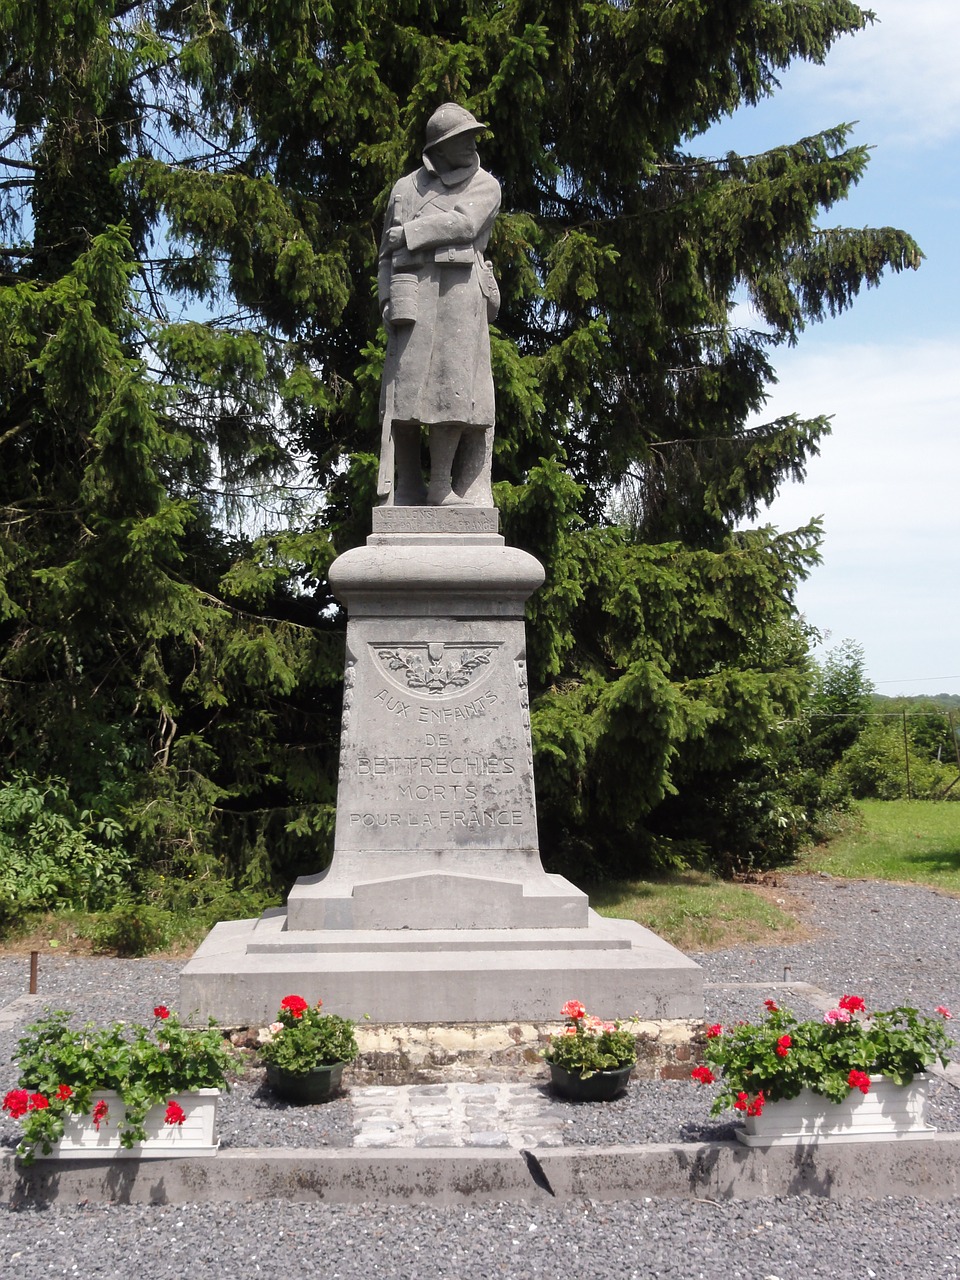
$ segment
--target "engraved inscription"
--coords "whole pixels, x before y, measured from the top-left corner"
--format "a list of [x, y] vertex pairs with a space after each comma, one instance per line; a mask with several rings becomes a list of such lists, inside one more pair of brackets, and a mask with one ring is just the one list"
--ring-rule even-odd
[[[516, 756], [464, 750], [459, 734], [441, 730], [421, 733], [402, 754], [359, 754], [355, 760], [357, 796], [368, 796], [369, 809], [358, 808], [349, 813], [349, 826], [355, 830], [406, 830], [410, 832], [453, 831], [481, 833], [522, 826], [527, 820], [525, 807], [517, 807], [517, 785], [520, 769]], [[380, 705], [405, 719], [418, 709], [385, 692]], [[510, 788], [510, 799], [499, 800], [497, 782]]]
[[363, 756], [357, 758], [357, 777], [367, 779], [379, 776], [409, 778], [482, 777], [511, 776], [516, 773], [515, 757], [500, 757], [492, 755], [469, 754], [460, 756], [421, 755]]
[[443, 533], [452, 532], [475, 533], [498, 533], [498, 512], [492, 508], [397, 507], [386, 506], [373, 509], [373, 532], [394, 533]]
[[490, 707], [496, 704], [499, 700], [496, 694], [491, 690], [486, 691], [482, 696], [469, 702], [465, 702], [452, 706], [416, 706], [408, 700], [392, 694], [387, 689], [381, 689], [373, 698], [374, 703], [383, 709], [403, 719], [414, 720], [421, 724], [451, 724], [476, 718], [486, 715]]
[[391, 828], [410, 827], [431, 830], [446, 828], [480, 829], [523, 825], [523, 814], [521, 810], [472, 809], [397, 813], [393, 812], [363, 813], [354, 812], [350, 814], [350, 827], [380, 827]]

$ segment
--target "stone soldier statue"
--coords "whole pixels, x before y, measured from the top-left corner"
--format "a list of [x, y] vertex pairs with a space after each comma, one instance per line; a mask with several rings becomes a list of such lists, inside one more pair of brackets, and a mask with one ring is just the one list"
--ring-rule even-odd
[[[492, 440], [495, 417], [488, 323], [497, 313], [500, 292], [484, 254], [501, 199], [498, 181], [480, 167], [475, 139], [487, 127], [457, 103], [445, 103], [436, 110], [427, 123], [422, 167], [399, 180], [390, 196], [380, 250], [378, 280], [380, 306], [388, 338], [381, 396], [382, 441], [378, 493], [386, 504], [492, 506], [491, 479]], [[420, 426], [429, 428], [430, 486], [424, 489], [420, 458]]]

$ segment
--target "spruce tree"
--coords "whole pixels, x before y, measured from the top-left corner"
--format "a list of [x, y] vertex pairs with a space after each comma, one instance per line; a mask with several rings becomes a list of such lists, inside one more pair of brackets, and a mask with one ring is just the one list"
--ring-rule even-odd
[[[773, 774], [779, 725], [799, 706], [811, 674], [791, 598], [816, 558], [819, 530], [737, 532], [816, 451], [828, 420], [787, 417], [747, 431], [772, 376], [774, 349], [921, 255], [910, 237], [894, 229], [819, 230], [816, 219], [863, 177], [868, 154], [843, 125], [756, 156], [698, 156], [696, 137], [739, 106], [776, 91], [778, 73], [798, 58], [821, 62], [838, 36], [860, 30], [872, 15], [847, 0], [502, 0], [294, 0], [204, 4], [0, 0], [0, 93], [5, 243], [0, 281], [0, 506], [0, 668], [4, 759], [29, 773], [63, 773], [101, 804], [112, 796], [129, 827], [170, 861], [198, 847], [254, 880], [321, 856], [335, 779], [340, 617], [324, 578], [331, 558], [366, 536], [374, 488], [377, 404], [383, 345], [373, 286], [380, 223], [391, 184], [418, 160], [425, 121], [441, 100], [456, 99], [491, 125], [480, 152], [505, 193], [491, 248], [504, 302], [491, 338], [499, 407], [494, 478], [505, 535], [544, 560], [548, 584], [530, 603], [529, 640], [541, 825], [547, 859], [638, 869], [690, 856], [775, 855], [785, 816]], [[761, 319], [756, 330], [738, 325], [734, 302], [747, 297]]]

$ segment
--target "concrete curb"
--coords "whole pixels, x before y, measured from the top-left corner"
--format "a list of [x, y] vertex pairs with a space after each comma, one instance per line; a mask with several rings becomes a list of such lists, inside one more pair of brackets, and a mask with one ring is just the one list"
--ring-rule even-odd
[[41, 1160], [24, 1169], [10, 1155], [0, 1159], [0, 1201], [9, 1205], [100, 1203], [242, 1203], [278, 1199], [295, 1202], [461, 1205], [478, 1201], [615, 1200], [655, 1197], [719, 1200], [796, 1195], [830, 1198], [907, 1196], [939, 1202], [960, 1195], [960, 1134], [950, 1133], [927, 1139], [750, 1150], [737, 1142], [613, 1147], [540, 1148], [535, 1151], [460, 1149], [226, 1149], [214, 1157], [137, 1160]]

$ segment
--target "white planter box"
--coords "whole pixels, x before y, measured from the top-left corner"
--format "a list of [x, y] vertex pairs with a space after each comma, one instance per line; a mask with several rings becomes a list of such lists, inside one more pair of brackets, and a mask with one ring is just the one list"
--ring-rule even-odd
[[111, 1091], [95, 1091], [91, 1096], [91, 1110], [101, 1098], [110, 1110], [98, 1133], [89, 1114], [67, 1116], [63, 1137], [53, 1148], [49, 1158], [162, 1158], [216, 1154], [220, 1142], [215, 1136], [217, 1111], [220, 1095], [219, 1089], [204, 1089], [173, 1096], [185, 1113], [183, 1125], [168, 1125], [163, 1122], [167, 1102], [155, 1106], [146, 1114], [145, 1125], [149, 1140], [126, 1149], [120, 1145], [119, 1134], [124, 1113], [124, 1105], [118, 1094]]
[[935, 1128], [925, 1123], [924, 1113], [931, 1080], [926, 1074], [916, 1074], [910, 1085], [898, 1086], [882, 1076], [871, 1076], [871, 1087], [866, 1095], [854, 1088], [842, 1103], [835, 1103], [806, 1088], [796, 1098], [767, 1103], [760, 1116], [745, 1116], [745, 1129], [736, 1131], [737, 1138], [746, 1145], [756, 1147], [821, 1143], [856, 1142], [930, 1138], [936, 1133]]

